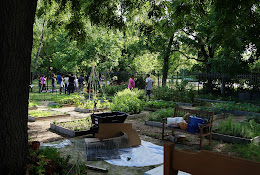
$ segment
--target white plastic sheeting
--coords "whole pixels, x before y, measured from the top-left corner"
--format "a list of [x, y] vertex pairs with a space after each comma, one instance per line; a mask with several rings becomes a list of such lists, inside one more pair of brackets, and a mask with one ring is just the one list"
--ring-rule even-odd
[[156, 145], [152, 143], [144, 141], [141, 141], [141, 145], [137, 147], [121, 149], [119, 149], [120, 157], [120, 159], [106, 160], [105, 161], [111, 164], [119, 166], [141, 167], [146, 166], [162, 164], [163, 162], [163, 155], [164, 157], [163, 147], [161, 146]]
[[44, 148], [45, 147], [61, 148], [71, 145], [73, 143], [69, 140], [67, 139], [62, 142], [58, 144], [47, 144], [41, 143], [41, 145], [40, 146]]

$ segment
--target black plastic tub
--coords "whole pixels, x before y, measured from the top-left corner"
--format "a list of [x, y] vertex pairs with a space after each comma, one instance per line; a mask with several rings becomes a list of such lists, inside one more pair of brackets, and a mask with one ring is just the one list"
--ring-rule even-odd
[[92, 114], [91, 117], [92, 122], [94, 125], [90, 128], [90, 132], [94, 135], [96, 133], [98, 133], [99, 124], [102, 123], [124, 123], [125, 119], [127, 118], [128, 114], [121, 112], [104, 112], [106, 113]]
[[127, 118], [128, 114], [121, 112], [107, 112], [105, 113], [93, 114], [91, 115], [92, 123], [98, 125], [100, 123], [124, 123], [125, 119]]

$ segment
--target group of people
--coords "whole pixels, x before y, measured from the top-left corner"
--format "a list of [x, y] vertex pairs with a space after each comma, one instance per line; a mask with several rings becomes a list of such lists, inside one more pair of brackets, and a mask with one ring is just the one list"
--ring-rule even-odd
[[[85, 82], [88, 82], [89, 76], [84, 77], [84, 75], [82, 75], [78, 78], [72, 74], [65, 74], [67, 75], [62, 74], [58, 74], [57, 77], [54, 73], [52, 79], [52, 92], [54, 92], [55, 88], [56, 81], [59, 86], [59, 91], [61, 95], [62, 92], [64, 88], [64, 93], [69, 95], [71, 93], [82, 91], [83, 88], [85, 84]], [[149, 98], [149, 100], [151, 96], [151, 92], [154, 81], [151, 79], [149, 74], [147, 74], [146, 77], [146, 83], [145, 87], [147, 95]], [[46, 78], [44, 74], [42, 74], [42, 77], [38, 76], [39, 88], [39, 93], [43, 92], [42, 91], [42, 90], [46, 90]], [[134, 75], [133, 74], [129, 80], [128, 88], [132, 91], [135, 87]], [[99, 76], [99, 81], [101, 78], [101, 76]], [[99, 87], [100, 85], [98, 81]]]
[[[146, 77], [145, 89], [148, 97], [149, 97], [149, 101], [150, 100], [152, 88], [154, 81], [150, 78], [150, 74], [147, 74]], [[128, 88], [131, 90], [133, 90], [135, 87], [134, 75], [133, 74], [129, 80]]]
[[[57, 82], [59, 89], [60, 95], [64, 89], [65, 94], [68, 94], [81, 91], [83, 88], [85, 80], [83, 75], [82, 75], [78, 78], [72, 74], [65, 74], [67, 75], [62, 74], [58, 74], [57, 76], [54, 74], [53, 73], [51, 84], [52, 82], [52, 92], [56, 91], [55, 90], [55, 83]], [[39, 89], [39, 93], [40, 93], [44, 90], [46, 90], [46, 78], [44, 74], [41, 75], [43, 76], [38, 76]], [[88, 77], [86, 75], [86, 81], [88, 81]]]

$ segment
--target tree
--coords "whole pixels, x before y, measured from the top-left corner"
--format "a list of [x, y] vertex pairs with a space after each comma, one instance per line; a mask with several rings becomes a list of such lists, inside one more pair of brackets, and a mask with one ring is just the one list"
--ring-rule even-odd
[[0, 73], [1, 77], [0, 90], [0, 140], [0, 172], [3, 174], [24, 174], [24, 167], [28, 154], [27, 115], [28, 117], [28, 102], [30, 71], [31, 53], [33, 37], [33, 25], [37, 1], [30, 1], [22, 0], [18, 1], [12, 0], [0, 0], [0, 19], [0, 55], [1, 59], [0, 64]]

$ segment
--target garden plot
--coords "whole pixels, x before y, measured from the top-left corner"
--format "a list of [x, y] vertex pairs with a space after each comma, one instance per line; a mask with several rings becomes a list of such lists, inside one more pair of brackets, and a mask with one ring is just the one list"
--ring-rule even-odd
[[71, 115], [67, 113], [58, 112], [60, 111], [48, 110], [31, 110], [33, 111], [29, 111], [28, 114], [29, 117], [28, 118], [32, 120], [34, 119], [35, 120], [41, 120], [53, 118], [65, 117], [69, 117]]
[[56, 122], [52, 123], [50, 123], [50, 127], [51, 129], [60, 133], [63, 134], [73, 137], [75, 137], [83, 135], [89, 134], [89, 130], [92, 125], [91, 119], [92, 118], [88, 117], [87, 118], [65, 122], [61, 122], [57, 123]]

